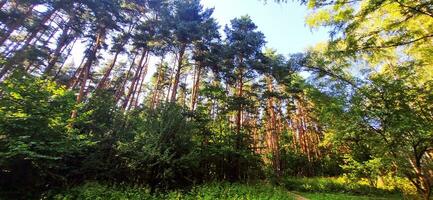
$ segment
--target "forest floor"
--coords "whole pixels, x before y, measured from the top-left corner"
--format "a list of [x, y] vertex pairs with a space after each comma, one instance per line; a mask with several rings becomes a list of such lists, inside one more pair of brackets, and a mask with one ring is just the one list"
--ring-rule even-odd
[[303, 193], [305, 192], [300, 193], [296, 192], [292, 192], [295, 196], [295, 200], [398, 200], [403, 198], [399, 195], [390, 195], [386, 197], [381, 197], [363, 196], [359, 196], [347, 194], [326, 193]]
[[61, 199], [65, 200], [80, 199], [88, 200], [92, 199], [146, 199], [153, 200], [160, 199], [175, 200], [183, 199], [187, 200], [191, 199], [218, 199], [241, 200], [241, 199], [254, 200], [268, 199], [273, 200], [346, 200], [383, 200], [387, 199], [392, 200], [403, 199], [399, 193], [377, 196], [373, 195], [357, 195], [341, 192], [317, 192], [313, 191], [307, 192], [300, 192], [295, 190], [291, 190], [280, 186], [275, 186], [264, 183], [253, 184], [231, 183], [212, 183], [201, 185], [197, 185], [190, 190], [178, 191], [173, 191], [166, 193], [150, 193], [149, 188], [135, 187], [127, 187], [111, 186], [93, 182], [76, 187], [67, 189], [48, 198], [49, 199]]

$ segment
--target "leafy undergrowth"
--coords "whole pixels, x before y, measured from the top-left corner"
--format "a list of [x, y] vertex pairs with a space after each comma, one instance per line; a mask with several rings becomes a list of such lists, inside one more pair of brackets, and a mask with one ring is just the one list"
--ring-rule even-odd
[[284, 187], [275, 186], [265, 183], [252, 184], [230, 183], [220, 183], [218, 182], [195, 186], [188, 190], [181, 190], [165, 192], [151, 192], [150, 188], [144, 187], [121, 185], [110, 185], [93, 182], [89, 182], [85, 184], [58, 192], [51, 192], [46, 195], [47, 199], [67, 200], [84, 199], [82, 200], [115, 199], [129, 199], [133, 200], [140, 199], [151, 200], [162, 199], [173, 200], [181, 199], [189, 200], [196, 199], [209, 200], [213, 199], [250, 200], [259, 200], [264, 199], [277, 200], [296, 199], [292, 192], [311, 200], [368, 200], [391, 199], [389, 200], [404, 199], [400, 191], [394, 187], [382, 188], [371, 187], [367, 184], [360, 182], [353, 183], [343, 178], [287, 178], [284, 183]]
[[342, 194], [322, 193], [301, 193], [299, 194], [307, 198], [310, 200], [399, 200], [403, 198], [401, 196], [397, 194], [384, 196], [382, 197], [359, 196], [354, 195]]
[[212, 183], [194, 187], [189, 191], [174, 191], [166, 193], [151, 193], [150, 189], [143, 187], [119, 186], [112, 186], [91, 182], [83, 185], [66, 190], [56, 194], [52, 192], [46, 196], [49, 199], [64, 200], [73, 200], [77, 199], [84, 200], [112, 200], [116, 199], [142, 200], [165, 199], [169, 200], [182, 199], [189, 200], [198, 199], [207, 200], [218, 199], [241, 200], [260, 200], [265, 199], [286, 200], [295, 199], [295, 197], [285, 189], [279, 187], [275, 187], [267, 184], [258, 184], [252, 185], [233, 183]]
[[[342, 195], [342, 198], [338, 198], [338, 195], [334, 199], [348, 199], [343, 194], [359, 196], [354, 199], [360, 199], [359, 195], [360, 196], [366, 196], [365, 199], [368, 199], [368, 197], [372, 197], [377, 198], [384, 197], [388, 198], [389, 196], [402, 198], [401, 190], [402, 189], [396, 186], [384, 187], [373, 187], [366, 183], [361, 181], [357, 182], [350, 181], [343, 177], [337, 178], [318, 178], [288, 178], [284, 180], [284, 185], [288, 190], [295, 191], [303, 192], [307, 194], [315, 193], [313, 194], [318, 197], [327, 193]], [[314, 199], [327, 199], [329, 198], [316, 198]]]

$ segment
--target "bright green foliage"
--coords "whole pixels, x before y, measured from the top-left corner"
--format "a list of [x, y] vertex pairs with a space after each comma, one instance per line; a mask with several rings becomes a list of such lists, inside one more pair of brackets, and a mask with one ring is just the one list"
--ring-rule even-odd
[[398, 194], [399, 190], [396, 188], [388, 188], [380, 189], [376, 187], [371, 186], [365, 182], [354, 182], [342, 177], [338, 178], [288, 178], [284, 180], [284, 185], [287, 189], [292, 190], [304, 192], [311, 192], [334, 193], [344, 193], [362, 195], [376, 195], [378, 196], [390, 194]]
[[225, 183], [212, 183], [201, 186], [195, 187], [186, 195], [184, 199], [218, 199], [245, 200], [257, 200], [264, 199], [281, 200], [285, 199], [289, 200], [295, 198], [289, 192], [282, 188], [262, 183], [260, 184], [252, 184], [250, 185], [233, 183], [235, 184]]
[[381, 199], [381, 200], [385, 199], [390, 200], [398, 200], [402, 199], [402, 197], [398, 195], [387, 195], [384, 197], [377, 197], [361, 196], [346, 194], [341, 194], [323, 193], [301, 193], [301, 195], [311, 200], [377, 200]]
[[[331, 29], [331, 51], [337, 50], [340, 55], [358, 55], [363, 59], [369, 60], [372, 66], [385, 64], [380, 62], [385, 60], [389, 63], [395, 63], [402, 60], [417, 60], [422, 64], [424, 73], [419, 74], [420, 78], [424, 80], [433, 78], [431, 70], [433, 66], [430, 58], [432, 54], [431, 47], [433, 36], [433, 14], [431, 6], [433, 3], [431, 0], [413, 1], [391, 0], [367, 0], [351, 1], [339, 0], [335, 1], [323, 0], [306, 0], [308, 7], [312, 9], [313, 13], [307, 18], [307, 22], [311, 27], [326, 26]], [[410, 58], [402, 58], [405, 54]]]
[[16, 73], [1, 84], [0, 115], [0, 154], [1, 182], [6, 181], [9, 193], [27, 189], [31, 190], [35, 187], [42, 187], [45, 179], [60, 180], [62, 176], [54, 171], [62, 167], [60, 161], [65, 153], [69, 152], [73, 146], [72, 141], [76, 141], [76, 136], [68, 134], [71, 130], [69, 125], [71, 112], [74, 106], [74, 97], [72, 93], [56, 85], [54, 82]]

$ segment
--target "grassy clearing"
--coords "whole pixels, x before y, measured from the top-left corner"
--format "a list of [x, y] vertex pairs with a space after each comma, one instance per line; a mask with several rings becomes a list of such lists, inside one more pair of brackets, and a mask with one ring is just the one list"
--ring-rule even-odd
[[362, 196], [357, 196], [346, 194], [342, 194], [322, 193], [307, 193], [303, 192], [305, 193], [300, 193], [298, 194], [309, 199], [310, 200], [397, 200], [404, 199], [399, 195], [389, 195], [385, 197], [384, 196], [380, 197]]
[[380, 197], [397, 196], [401, 196], [401, 189], [396, 186], [383, 187], [379, 187], [381, 188], [370, 186], [368, 183], [360, 181], [358, 182], [352, 182], [342, 177], [340, 178], [288, 178], [284, 181], [284, 185], [288, 190], [293, 191], [297, 191], [307, 193], [317, 193], [344, 194], [348, 194], [358, 196], [375, 196]]

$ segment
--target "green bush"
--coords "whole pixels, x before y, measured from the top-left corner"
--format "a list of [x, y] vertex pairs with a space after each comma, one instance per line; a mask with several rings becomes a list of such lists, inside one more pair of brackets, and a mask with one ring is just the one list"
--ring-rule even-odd
[[154, 109], [144, 109], [130, 114], [128, 121], [129, 126], [136, 127], [125, 140], [118, 142], [119, 155], [129, 167], [134, 177], [132, 182], [149, 184], [153, 187], [164, 188], [180, 185], [191, 184], [194, 180], [194, 171], [198, 169], [198, 156], [194, 150], [197, 146], [198, 142], [194, 140], [198, 130], [194, 122], [189, 119], [185, 114], [183, 109], [175, 105], [170, 104]]
[[0, 195], [11, 196], [17, 195], [21, 198], [26, 198], [27, 195], [32, 195], [45, 188], [61, 184], [65, 178], [61, 172], [65, 167], [62, 160], [66, 154], [73, 152], [78, 142], [78, 137], [69, 134], [73, 130], [69, 127], [71, 111], [73, 110], [75, 101], [73, 93], [69, 92], [64, 88], [51, 81], [17, 73], [1, 83], [0, 88], [1, 95], [0, 102]]

